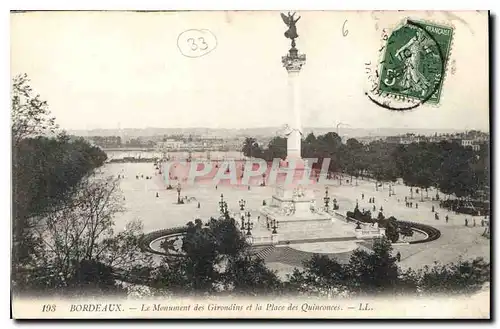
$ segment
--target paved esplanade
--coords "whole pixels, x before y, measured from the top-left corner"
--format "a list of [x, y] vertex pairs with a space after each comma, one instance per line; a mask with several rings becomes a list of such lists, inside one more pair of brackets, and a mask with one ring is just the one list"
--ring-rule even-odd
[[[466, 260], [478, 256], [484, 257], [486, 261], [490, 260], [489, 241], [480, 235], [485, 229], [481, 225], [481, 217], [476, 217], [476, 227], [464, 227], [464, 219], [469, 218], [469, 225], [473, 224], [473, 217], [446, 211], [439, 208], [437, 201], [426, 200], [421, 203], [419, 194], [414, 193], [413, 202], [419, 202], [419, 208], [406, 208], [404, 200], [405, 196], [410, 197], [409, 187], [399, 184], [395, 185], [394, 190], [396, 194], [390, 197], [388, 184], [376, 191], [374, 182], [358, 180], [358, 186], [344, 183], [340, 186], [338, 180], [327, 180], [332, 196], [338, 200], [340, 214], [353, 209], [358, 199], [360, 209], [370, 209], [373, 205], [367, 199], [374, 196], [376, 208], [383, 207], [385, 216], [394, 216], [399, 220], [413, 221], [429, 224], [438, 228], [442, 234], [438, 240], [418, 245], [396, 246], [394, 250], [400, 250], [402, 257], [401, 265], [405, 267], [419, 268], [425, 265], [431, 265], [436, 261], [444, 263], [458, 260], [460, 256]], [[116, 230], [122, 230], [129, 221], [138, 219], [142, 221], [146, 233], [156, 230], [185, 225], [187, 221], [197, 218], [207, 219], [218, 214], [220, 196], [222, 192], [231, 212], [239, 213], [238, 201], [243, 198], [246, 202], [246, 209], [256, 215], [262, 204], [263, 199], [270, 200], [274, 191], [273, 187], [262, 187], [252, 186], [250, 190], [241, 186], [219, 186], [217, 190], [211, 184], [182, 187], [181, 195], [195, 197], [197, 201], [182, 205], [177, 205], [177, 191], [165, 189], [163, 178], [155, 173], [154, 164], [148, 163], [105, 164], [104, 171], [115, 176], [119, 174], [126, 176], [120, 179], [120, 185], [126, 201], [124, 213], [118, 215], [115, 220]], [[329, 243], [298, 244], [292, 247], [300, 250], [329, 253], [332, 247]], [[321, 204], [324, 193], [324, 186], [314, 185], [316, 204]], [[136, 179], [137, 173], [152, 176], [152, 180]], [[439, 213], [440, 220], [435, 220], [431, 208], [433, 204]], [[429, 196], [435, 196], [435, 190], [429, 190]], [[449, 219], [447, 224], [444, 219], [448, 213]], [[201, 208], [196, 208], [199, 201]], [[286, 264], [282, 268], [290, 268]], [[364, 200], [360, 197], [363, 192]]]

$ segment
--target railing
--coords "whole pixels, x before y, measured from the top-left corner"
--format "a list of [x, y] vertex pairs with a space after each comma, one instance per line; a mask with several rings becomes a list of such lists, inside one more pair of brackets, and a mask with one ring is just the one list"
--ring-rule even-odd
[[[397, 222], [409, 226], [416, 231], [420, 231], [426, 234], [426, 238], [421, 240], [411, 241], [407, 243], [411, 244], [416, 244], [430, 242], [436, 240], [440, 237], [441, 233], [439, 230], [429, 225], [414, 222], [410, 221], [401, 221], [397, 220]], [[362, 222], [352, 218], [343, 215], [339, 213], [335, 213], [346, 219], [347, 222], [351, 222], [356, 223], [363, 227], [371, 226], [371, 224]], [[362, 235], [368, 235], [369, 233], [362, 233]], [[370, 232], [370, 230], [366, 231]]]
[[159, 255], [166, 256], [182, 257], [185, 255], [179, 254], [172, 254], [156, 250], [151, 247], [151, 243], [159, 238], [175, 234], [184, 233], [187, 231], [187, 226], [177, 227], [159, 230], [146, 234], [143, 238], [140, 243], [140, 247], [143, 252], [148, 252]]
[[265, 244], [270, 244], [272, 243], [272, 239], [271, 235], [267, 236], [263, 236], [257, 237], [253, 236], [253, 243], [254, 245]]

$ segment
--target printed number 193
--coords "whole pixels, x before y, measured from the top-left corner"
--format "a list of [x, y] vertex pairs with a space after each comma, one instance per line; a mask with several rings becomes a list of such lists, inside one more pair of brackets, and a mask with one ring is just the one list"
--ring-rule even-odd
[[56, 305], [54, 304], [47, 304], [42, 306], [42, 312], [55, 312], [56, 309]]

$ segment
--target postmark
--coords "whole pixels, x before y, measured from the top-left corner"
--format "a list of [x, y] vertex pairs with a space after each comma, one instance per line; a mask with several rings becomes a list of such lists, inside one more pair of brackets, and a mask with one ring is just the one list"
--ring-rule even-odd
[[383, 39], [385, 43], [379, 50], [382, 56], [379, 66], [375, 71], [375, 75], [372, 79], [373, 87], [367, 95], [369, 99], [378, 105], [393, 110], [408, 110], [413, 109], [425, 103], [434, 104], [439, 104], [447, 64], [449, 57], [454, 28], [426, 22], [407, 19], [397, 28], [392, 31], [390, 35], [383, 31]]
[[217, 46], [217, 38], [210, 30], [206, 29], [191, 29], [183, 32], [178, 36], [177, 41], [177, 46], [182, 55], [187, 57], [194, 58], [201, 57], [206, 55], [213, 51]]

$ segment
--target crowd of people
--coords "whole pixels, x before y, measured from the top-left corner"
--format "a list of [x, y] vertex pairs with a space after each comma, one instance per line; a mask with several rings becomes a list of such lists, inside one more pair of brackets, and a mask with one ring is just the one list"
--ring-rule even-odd
[[[406, 208], [412, 208], [419, 209], [419, 203], [415, 201], [411, 201], [411, 199], [407, 196], [405, 196], [404, 200]], [[472, 222], [470, 222], [468, 218], [465, 218], [465, 227], [476, 227], [476, 218], [472, 218]], [[434, 213], [434, 220], [440, 220], [440, 214], [436, 209], [435, 205], [431, 205], [431, 212]], [[375, 204], [375, 197], [369, 197], [368, 202], [373, 205], [372, 209], [374, 213], [377, 209], [377, 207]], [[489, 226], [489, 222], [486, 215], [485, 218], [481, 220], [481, 227]], [[449, 222], [450, 218], [447, 213], [444, 218], [447, 224]], [[361, 199], [364, 200], [365, 198], [365, 194], [361, 192]], [[438, 208], [444, 208], [442, 203], [440, 203]], [[380, 207], [380, 211], [384, 211], [382, 207]], [[402, 200], [397, 199], [398, 203]], [[450, 209], [446, 208], [446, 210], [451, 211]], [[432, 201], [436, 201], [435, 197]], [[355, 204], [358, 204], [357, 200]]]

